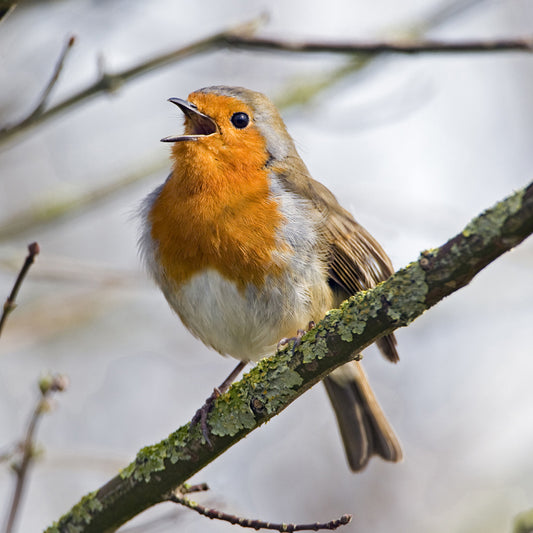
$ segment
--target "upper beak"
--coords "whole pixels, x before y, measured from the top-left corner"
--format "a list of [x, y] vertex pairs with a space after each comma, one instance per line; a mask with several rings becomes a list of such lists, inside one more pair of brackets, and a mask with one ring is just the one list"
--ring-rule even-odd
[[190, 102], [179, 98], [169, 98], [168, 101], [178, 106], [190, 121], [192, 126], [192, 133], [185, 135], [171, 136], [161, 139], [162, 142], [175, 142], [193, 140], [197, 140], [207, 136], [212, 135], [218, 131], [218, 128], [214, 120], [210, 117], [198, 111], [197, 107]]

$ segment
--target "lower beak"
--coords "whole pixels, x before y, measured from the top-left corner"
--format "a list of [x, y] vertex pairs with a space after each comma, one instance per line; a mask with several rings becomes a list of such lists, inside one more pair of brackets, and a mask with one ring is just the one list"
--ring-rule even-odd
[[168, 101], [178, 106], [185, 115], [189, 121], [191, 133], [182, 135], [166, 137], [160, 140], [163, 142], [175, 142], [197, 140], [214, 134], [218, 132], [218, 128], [214, 120], [210, 117], [198, 111], [197, 107], [190, 102], [177, 98], [170, 98]]

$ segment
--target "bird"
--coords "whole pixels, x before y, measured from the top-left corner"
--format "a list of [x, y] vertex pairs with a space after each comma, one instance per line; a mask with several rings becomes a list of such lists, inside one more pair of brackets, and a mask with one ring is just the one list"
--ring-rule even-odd
[[[148, 272], [162, 291], [168, 303], [191, 333], [215, 351], [240, 361], [234, 373], [223, 383], [226, 387], [246, 364], [275, 353], [281, 339], [294, 338], [294, 333], [323, 318], [328, 311], [359, 291], [373, 287], [393, 273], [391, 262], [381, 246], [353, 217], [324, 185], [312, 178], [297, 149], [275, 104], [265, 94], [242, 87], [216, 85], [193, 91], [187, 99], [169, 98], [184, 114], [184, 133], [163, 138], [163, 142], [171, 143], [171, 171], [167, 179], [143, 200], [140, 210], [141, 228], [139, 240], [140, 253]], [[374, 395], [360, 361], [353, 361], [338, 368], [323, 380], [337, 420], [349, 467], [354, 473], [364, 468], [373, 454], [395, 463], [402, 459], [401, 444]], [[379, 350], [391, 363], [399, 360], [394, 334], [389, 334], [376, 341]]]

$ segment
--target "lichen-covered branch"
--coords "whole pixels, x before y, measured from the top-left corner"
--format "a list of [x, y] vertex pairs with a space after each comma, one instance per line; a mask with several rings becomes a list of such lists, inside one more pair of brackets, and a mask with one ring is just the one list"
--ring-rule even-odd
[[355, 355], [380, 337], [408, 324], [445, 297], [464, 286], [489, 263], [518, 244], [533, 232], [533, 182], [472, 220], [463, 231], [438, 248], [423, 252], [420, 257], [374, 289], [358, 293], [342, 304], [341, 308], [333, 310], [313, 329], [305, 335], [293, 355], [290, 346], [260, 362], [225, 394], [217, 399], [208, 420], [211, 436], [212, 448], [205, 443], [198, 426], [189, 432], [189, 425], [183, 426], [160, 443], [142, 449], [132, 463], [100, 489], [86, 496], [55, 524], [48, 529], [47, 533], [70, 532], [109, 532], [150, 506], [169, 499], [172, 491], [253, 430], [280, 412], [299, 396], [337, 367], [353, 359]]

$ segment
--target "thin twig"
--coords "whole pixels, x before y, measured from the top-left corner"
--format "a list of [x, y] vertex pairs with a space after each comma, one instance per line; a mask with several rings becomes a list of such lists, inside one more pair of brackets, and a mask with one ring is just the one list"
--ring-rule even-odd
[[37, 242], [33, 242], [28, 247], [28, 254], [18, 275], [12, 290], [4, 304], [2, 314], [0, 318], [0, 335], [1, 335], [3, 328], [9, 314], [13, 311], [16, 306], [15, 301], [23, 281], [29, 269], [35, 260], [35, 256], [39, 254], [40, 250], [39, 246]]
[[53, 376], [47, 375], [39, 380], [40, 397], [30, 419], [24, 440], [21, 444], [22, 456], [19, 463], [13, 465], [13, 469], [16, 474], [16, 482], [9, 512], [4, 530], [4, 533], [12, 533], [22, 497], [28, 469], [35, 455], [35, 448], [34, 437], [38, 423], [43, 413], [50, 410], [49, 397], [52, 392], [57, 392], [64, 391], [68, 385], [68, 381], [66, 377], [58, 374]]
[[63, 220], [68, 217], [99, 205], [104, 201], [108, 200], [118, 193], [123, 193], [127, 188], [156, 173], [168, 171], [168, 162], [166, 157], [156, 157], [144, 165], [137, 161], [135, 169], [130, 169], [123, 175], [88, 190], [81, 190], [72, 194], [72, 196], [54, 195], [52, 189], [49, 198], [41, 198], [39, 202], [24, 209], [4, 221], [0, 226], [0, 241], [18, 237], [36, 229], [41, 230], [45, 227]]
[[46, 113], [43, 111], [48, 101], [49, 97], [53, 89], [57, 83], [67, 57], [68, 53], [75, 43], [75, 36], [71, 35], [66, 42], [55, 65], [53, 72], [36, 105], [26, 116], [18, 122], [0, 129], [0, 140], [5, 133], [9, 138], [10, 131], [16, 133], [23, 130], [32, 125], [40, 122], [42, 116]]
[[225, 42], [228, 47], [252, 50], [267, 50], [288, 52], [309, 53], [373, 54], [384, 53], [411, 54], [434, 53], [462, 53], [506, 51], [524, 51], [529, 52], [533, 51], [533, 37], [513, 39], [479, 40], [450, 42], [440, 41], [414, 41], [408, 40], [396, 42], [392, 41], [342, 42], [310, 42], [284, 40], [253, 37], [244, 37], [235, 35], [226, 37]]
[[[375, 65], [375, 60], [379, 58], [383, 69], [383, 59], [392, 59], [393, 55], [389, 53], [386, 57], [382, 54], [350, 54], [346, 61], [330, 70], [306, 76], [291, 82], [288, 86], [282, 87], [275, 101], [276, 105], [281, 108], [290, 107], [297, 105], [306, 105], [319, 94], [350, 76], [356, 74], [360, 80], [364, 74], [368, 72], [368, 67]], [[398, 27], [391, 27], [385, 30], [384, 34], [393, 35], [398, 34], [408, 36], [413, 40], [422, 40], [426, 32], [442, 25], [486, 0], [451, 0], [435, 6], [421, 18]]]
[[334, 530], [351, 522], [352, 516], [348, 514], [343, 515], [338, 519], [323, 523], [300, 524], [272, 523], [256, 519], [248, 519], [225, 513], [215, 509], [208, 508], [188, 499], [175, 491], [169, 496], [168, 500], [185, 506], [208, 518], [224, 521], [246, 528], [259, 529], [265, 529], [283, 532], [306, 531]]
[[37, 115], [41, 113], [48, 101], [51, 92], [58, 80], [68, 54], [75, 42], [75, 36], [71, 35], [66, 42], [56, 63], [54, 70], [50, 79], [42, 94], [40, 99], [35, 108], [28, 118], [29, 118], [33, 115]]

